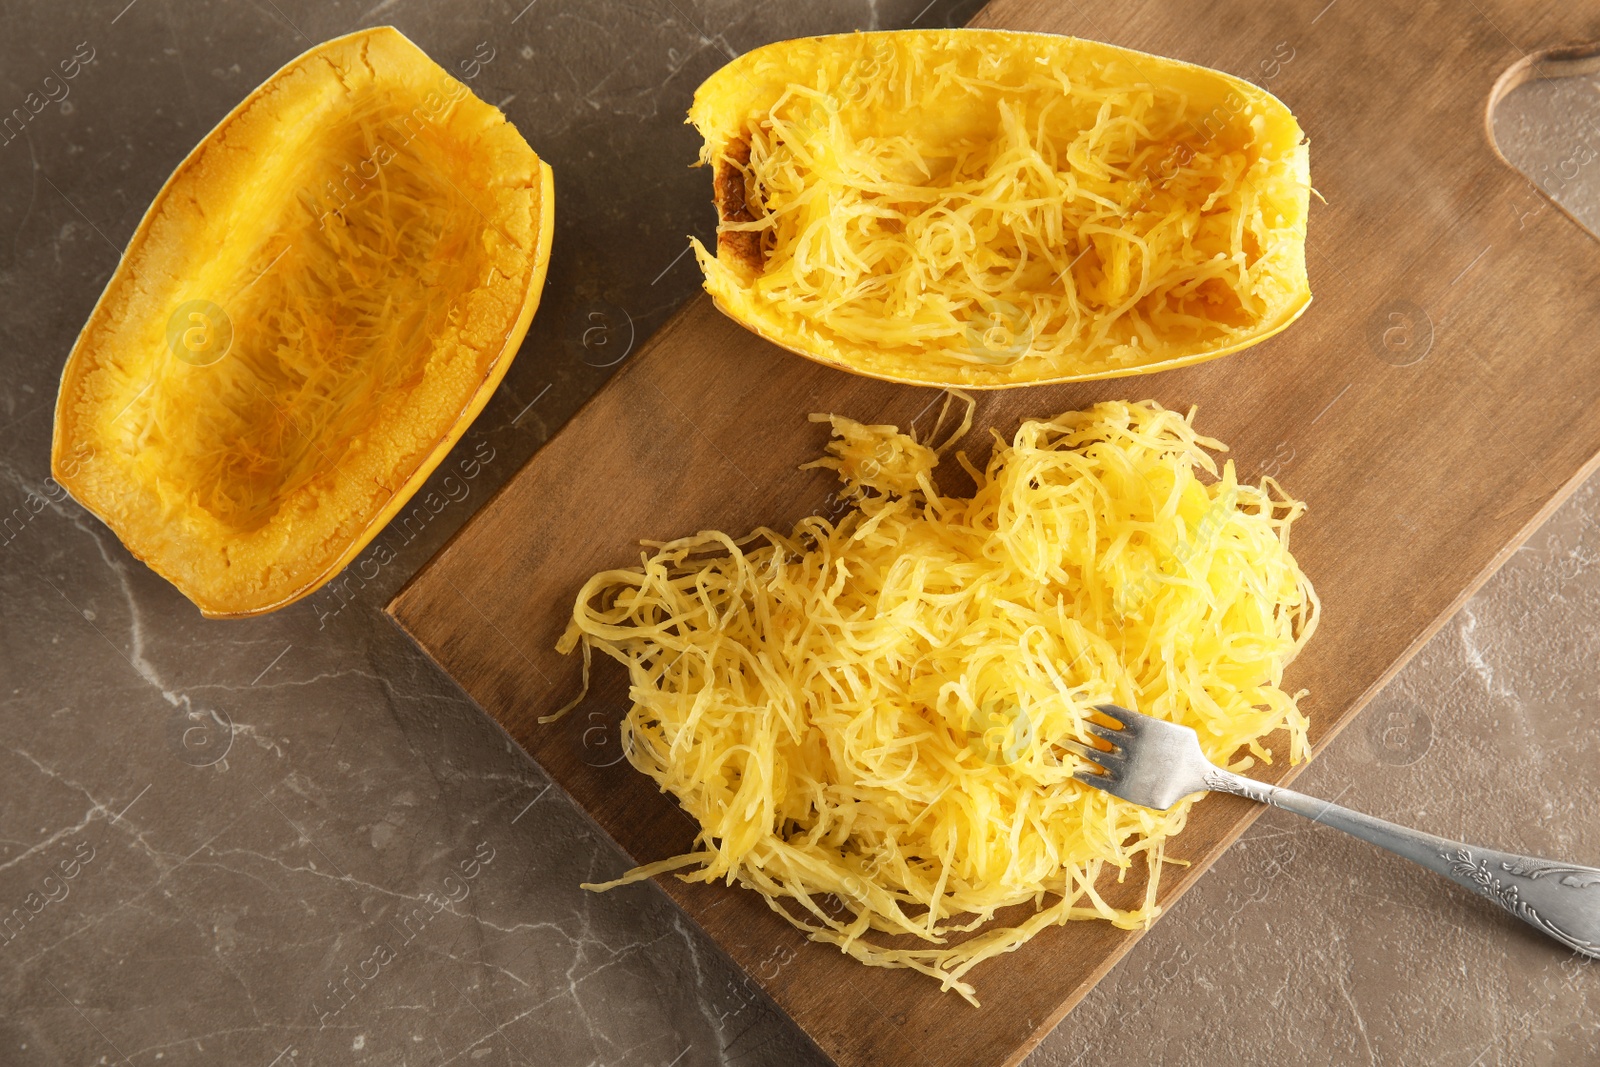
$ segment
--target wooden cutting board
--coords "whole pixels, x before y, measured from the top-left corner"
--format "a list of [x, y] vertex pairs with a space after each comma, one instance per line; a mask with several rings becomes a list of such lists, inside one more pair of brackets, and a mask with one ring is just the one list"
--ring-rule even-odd
[[[1499, 156], [1489, 135], [1488, 107], [1532, 61], [1524, 50], [1600, 38], [1600, 5], [1464, 0], [1416, 6], [1366, 0], [1260, 5], [1250, 0], [1160, 4], [1142, 0], [996, 0], [978, 24], [1090, 37], [1223, 69], [1259, 82], [1291, 105], [1311, 138], [1312, 177], [1327, 204], [1314, 206], [1308, 260], [1316, 300], [1297, 326], [1241, 355], [1153, 377], [982, 395], [973, 443], [1019, 422], [1109, 398], [1153, 398], [1171, 408], [1199, 405], [1199, 429], [1230, 443], [1242, 474], [1274, 473], [1312, 508], [1295, 530], [1295, 552], [1325, 601], [1323, 626], [1286, 683], [1308, 689], [1313, 741], [1321, 747], [1591, 469], [1600, 450], [1600, 247]], [[545, 446], [390, 605], [397, 622], [638, 862], [684, 851], [693, 829], [669, 799], [619, 757], [614, 726], [626, 703], [619, 671], [602, 675], [590, 700], [555, 726], [535, 721], [576, 693], [578, 665], [553, 653], [579, 583], [596, 570], [637, 561], [637, 540], [789, 523], [826, 505], [829, 477], [795, 468], [818, 453], [825, 434], [804, 417], [815, 410], [926, 428], [937, 393], [849, 376], [780, 352], [726, 320], [702, 296], [671, 321]], [[868, 969], [800, 937], [749, 891], [683, 884], [668, 876], [659, 884], [840, 1065], [996, 1065], [1017, 1063], [1137, 938], [1101, 922], [1074, 922], [972, 972], [984, 1007], [976, 1010], [913, 972]], [[1167, 870], [1160, 898], [1170, 904], [1243, 830], [1259, 810], [1231, 797], [1202, 800], [1171, 852], [1195, 864]], [[1290, 777], [1281, 763], [1260, 775], [1279, 782]], [[1573, 167], [1596, 158], [1575, 144]]]

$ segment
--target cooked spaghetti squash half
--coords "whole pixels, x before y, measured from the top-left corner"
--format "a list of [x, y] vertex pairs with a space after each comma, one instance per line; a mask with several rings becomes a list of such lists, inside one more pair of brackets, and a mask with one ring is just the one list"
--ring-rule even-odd
[[552, 173], [499, 111], [478, 99], [399, 32], [384, 26], [317, 45], [278, 71], [228, 115], [179, 165], [141, 222], [66, 363], [56, 414], [51, 466], [58, 481], [116, 532], [131, 552], [177, 586], [209, 617], [267, 612], [303, 597], [337, 574], [404, 504], [472, 422], [504, 375], [529, 326], [545, 276], [553, 225]]
[[1283, 330], [1311, 301], [1303, 254], [1310, 187], [1306, 139], [1287, 106], [1243, 79], [1192, 65], [1075, 38], [991, 30], [927, 30], [826, 36], [776, 43], [739, 56], [700, 85], [688, 117], [705, 139], [700, 160], [711, 167], [719, 223], [716, 254], [694, 242], [707, 288], [723, 311], [767, 340], [825, 364], [878, 378], [927, 385], [990, 388], [1118, 376], [1182, 366], [1236, 351]]

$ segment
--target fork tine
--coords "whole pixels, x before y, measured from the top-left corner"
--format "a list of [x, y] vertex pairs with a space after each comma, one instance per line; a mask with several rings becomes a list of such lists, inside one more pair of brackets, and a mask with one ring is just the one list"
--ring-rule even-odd
[[1080, 770], [1072, 775], [1073, 779], [1079, 782], [1104, 791], [1110, 792], [1117, 780], [1113, 777]]
[[1128, 737], [1122, 731], [1091, 722], [1086, 724], [1086, 730], [1094, 736], [1110, 742], [1116, 749], [1120, 749]]
[[1084, 759], [1110, 770], [1114, 769], [1113, 764], [1120, 766], [1124, 761], [1123, 755], [1119, 752], [1107, 752], [1094, 747], [1072, 739], [1062, 739], [1056, 743], [1068, 751]]
[[1118, 722], [1126, 729], [1137, 729], [1140, 725], [1141, 716], [1137, 713], [1117, 705], [1108, 703], [1095, 706], [1094, 710]]

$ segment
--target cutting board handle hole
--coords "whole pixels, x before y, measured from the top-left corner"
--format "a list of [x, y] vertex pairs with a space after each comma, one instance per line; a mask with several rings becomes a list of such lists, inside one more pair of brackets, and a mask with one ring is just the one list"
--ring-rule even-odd
[[[1594, 236], [1600, 237], [1600, 215], [1591, 206], [1575, 212], [1573, 205], [1597, 199], [1581, 193], [1600, 188], [1600, 42], [1557, 46], [1527, 55], [1506, 69], [1493, 85], [1485, 112], [1486, 136], [1497, 157], [1533, 184], [1521, 204], [1512, 205], [1524, 225], [1551, 204]], [[1529, 111], [1535, 114], [1535, 131], [1507, 137], [1503, 145], [1495, 127]], [[1545, 111], [1572, 113], [1574, 120], [1567, 129], [1546, 130]], [[1581, 84], [1587, 89], [1581, 101], [1559, 99]], [[1530, 101], [1524, 95], [1531, 92], [1550, 97], [1543, 101]]]

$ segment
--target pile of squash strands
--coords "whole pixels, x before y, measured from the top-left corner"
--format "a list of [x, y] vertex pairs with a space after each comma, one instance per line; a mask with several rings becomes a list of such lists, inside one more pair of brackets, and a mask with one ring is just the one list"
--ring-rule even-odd
[[[1315, 628], [1318, 599], [1288, 550], [1290, 525], [1305, 509], [1270, 481], [1241, 485], [1230, 462], [1220, 472], [1191, 419], [1151, 403], [1115, 403], [1022, 424], [1009, 443], [998, 437], [984, 471], [958, 456], [977, 484], [972, 498], [941, 496], [932, 475], [965, 424], [938, 450], [896, 430], [829, 415], [835, 437], [817, 464], [837, 471], [850, 509], [835, 521], [809, 516], [787, 534], [762, 528], [739, 540], [717, 531], [648, 546], [639, 567], [598, 573], [582, 589], [560, 650], [601, 651], [627, 666], [632, 706], [621, 727], [627, 757], [697, 820], [701, 832], [691, 853], [635, 869], [603, 889], [674, 870], [684, 880], [737, 882], [759, 893], [792, 925], [872, 966], [915, 968], [977, 1003], [965, 974], [982, 961], [1017, 948], [1047, 926], [1096, 917], [1130, 929], [1153, 919], [1165, 843], [1183, 828], [1190, 803], [1156, 813], [1074, 781], [1080, 760], [1056, 742], [1088, 739], [1094, 704], [1110, 701], [1195, 728], [1208, 757], [1239, 770], [1271, 756], [1262, 739], [1285, 730], [1290, 760], [1305, 758], [1307, 722], [1281, 676]], [[1114, 907], [1096, 888], [1104, 872], [1149, 869], [1142, 904]]]

